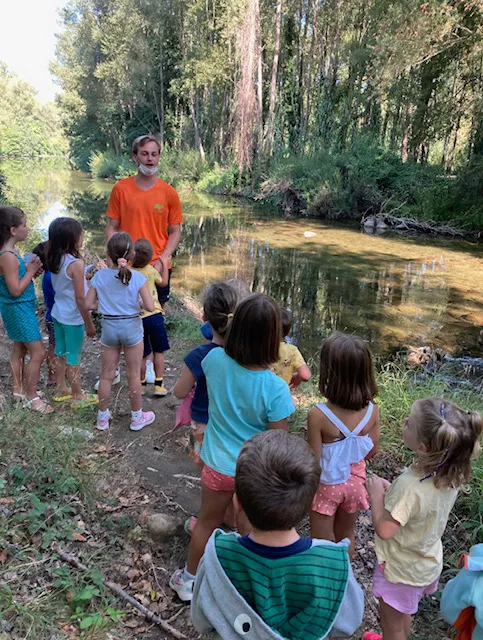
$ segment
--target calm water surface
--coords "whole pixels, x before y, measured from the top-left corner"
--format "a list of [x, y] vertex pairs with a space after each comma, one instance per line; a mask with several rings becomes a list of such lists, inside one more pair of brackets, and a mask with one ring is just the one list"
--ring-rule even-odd
[[[483, 246], [466, 242], [392, 235], [372, 236], [361, 233], [359, 228], [302, 219], [286, 219], [246, 203], [182, 191], [181, 198], [186, 220], [173, 274], [173, 288], [198, 294], [209, 282], [236, 276], [248, 282], [254, 290], [266, 292], [293, 311], [295, 320], [294, 337], [307, 359], [315, 355], [323, 337], [335, 329], [354, 331], [372, 343], [374, 352], [386, 355], [408, 346], [428, 344], [443, 348], [454, 355], [483, 355], [483, 348], [480, 331], [483, 327]], [[112, 185], [69, 170], [60, 163], [4, 162], [2, 167], [11, 190], [10, 199], [29, 212], [30, 223], [37, 229], [32, 239], [44, 234], [49, 223], [58, 215], [72, 215], [78, 218], [87, 230], [87, 242], [90, 249], [103, 255], [103, 234], [107, 201]]]

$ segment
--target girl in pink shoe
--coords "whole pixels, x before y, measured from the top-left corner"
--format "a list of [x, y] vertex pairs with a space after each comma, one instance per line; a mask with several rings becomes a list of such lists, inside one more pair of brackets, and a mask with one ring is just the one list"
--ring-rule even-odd
[[443, 565], [442, 537], [459, 489], [469, 482], [472, 460], [479, 449], [478, 441], [483, 429], [483, 418], [477, 413], [463, 410], [454, 404], [440, 398], [426, 398], [415, 402], [403, 430], [403, 443], [416, 454], [416, 463], [402, 473], [392, 484], [377, 476], [369, 478], [367, 484], [371, 502], [377, 560], [373, 583], [373, 595], [379, 599], [380, 619], [383, 635], [370, 632], [363, 635], [363, 640], [406, 640], [409, 636], [411, 616], [417, 612], [421, 596], [436, 592]]
[[110, 416], [109, 407], [111, 390], [119, 363], [121, 350], [124, 351], [131, 409], [131, 418], [130, 429], [136, 432], [155, 421], [155, 415], [153, 411], [142, 412], [142, 392], [140, 375], [143, 357], [144, 337], [139, 298], [147, 311], [154, 311], [154, 304], [148, 285], [146, 277], [139, 272], [129, 268], [134, 255], [132, 238], [126, 233], [119, 232], [112, 235], [107, 245], [107, 256], [108, 268], [98, 271], [89, 282], [91, 286], [86, 297], [88, 308], [93, 309], [97, 307], [102, 316], [101, 353], [101, 374], [98, 392], [99, 406], [96, 428], [102, 431], [108, 429]]
[[321, 351], [319, 391], [329, 401], [317, 405], [308, 413], [308, 436], [310, 446], [321, 463], [321, 476], [319, 488], [313, 502], [310, 520], [312, 537], [338, 542], [346, 538], [351, 540], [349, 551], [351, 558], [354, 553], [354, 529], [359, 510], [369, 508], [366, 486], [366, 460], [378, 452], [380, 416], [378, 407], [372, 401], [377, 392], [371, 353], [365, 342], [355, 336], [337, 332], [326, 339]]

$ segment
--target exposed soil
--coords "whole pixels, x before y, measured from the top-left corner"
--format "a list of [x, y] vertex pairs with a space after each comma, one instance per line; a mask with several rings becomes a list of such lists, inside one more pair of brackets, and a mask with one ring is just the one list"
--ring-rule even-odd
[[[200, 491], [199, 473], [184, 452], [186, 431], [182, 429], [172, 432], [178, 401], [171, 395], [164, 398], [145, 397], [144, 408], [155, 410], [157, 418], [154, 424], [137, 433], [129, 431], [129, 408], [125, 377], [123, 371], [121, 383], [113, 390], [111, 430], [106, 434], [96, 432], [92, 445], [94, 454], [106, 458], [109, 473], [100, 480], [100, 488], [103, 495], [115, 502], [115, 506], [102, 505], [96, 518], [129, 518], [137, 524], [127, 534], [116, 555], [109, 564], [108, 577], [118, 583], [164, 619], [172, 619], [172, 624], [189, 638], [200, 638], [189, 622], [189, 608], [182, 605], [167, 585], [171, 572], [184, 564], [189, 538], [182, 530], [167, 543], [156, 545], [150, 541], [145, 529], [146, 517], [152, 513], [163, 512], [176, 516], [181, 524], [187, 516], [198, 512]], [[371, 593], [371, 582], [375, 559], [370, 513], [363, 512], [359, 517], [357, 551], [353, 565], [356, 577], [366, 593], [366, 608], [363, 626], [353, 637], [360, 639], [364, 630], [379, 629], [376, 603]], [[425, 600], [414, 623], [414, 637], [420, 640], [429, 638], [440, 639], [447, 637], [438, 613], [439, 596]], [[94, 636], [150, 639], [171, 638], [157, 627], [149, 624], [141, 617], [129, 611], [129, 615], [118, 626], [116, 635]], [[82, 369], [85, 389], [92, 389], [100, 368], [98, 343], [87, 341]], [[185, 345], [175, 345], [166, 357], [165, 385], [171, 389], [180, 373]], [[7, 364], [10, 347], [4, 335], [0, 335], [0, 383], [2, 388], [8, 390], [10, 385]], [[379, 455], [374, 464], [378, 471], [390, 479], [400, 471], [390, 456]], [[103, 546], [102, 540], [96, 539], [96, 522], [88, 522], [86, 535], [90, 549]], [[92, 409], [92, 415], [88, 412], [90, 423], [85, 427], [92, 429], [96, 413]], [[82, 545], [69, 548], [82, 557]], [[308, 526], [305, 522], [300, 530], [308, 534]], [[130, 605], [118, 604], [118, 608], [128, 610]], [[458, 549], [457, 541], [449, 546]], [[153, 601], [153, 590], [157, 593]]]

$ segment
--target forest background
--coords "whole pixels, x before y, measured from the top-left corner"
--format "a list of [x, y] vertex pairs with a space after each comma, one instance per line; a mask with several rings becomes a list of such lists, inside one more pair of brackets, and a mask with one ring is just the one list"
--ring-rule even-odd
[[[333, 219], [391, 212], [450, 223], [471, 230], [483, 230], [483, 2], [479, 0], [361, 0], [71, 0], [61, 12], [62, 29], [58, 39], [57, 57], [51, 68], [62, 89], [56, 108], [37, 109], [30, 89], [0, 67], [0, 154], [16, 155], [18, 147], [35, 153], [65, 152], [65, 144], [58, 135], [62, 123], [74, 165], [101, 178], [119, 178], [134, 172], [128, 149], [133, 137], [150, 132], [159, 135], [163, 149], [159, 174], [179, 187], [184, 184], [214, 193], [245, 195], [282, 206], [285, 210]], [[12, 133], [11, 121], [17, 122], [27, 146]]]

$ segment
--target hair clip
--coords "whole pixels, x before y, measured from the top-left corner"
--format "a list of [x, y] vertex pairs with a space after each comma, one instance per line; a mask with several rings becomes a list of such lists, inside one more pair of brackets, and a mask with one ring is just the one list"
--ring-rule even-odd
[[445, 421], [445, 405], [446, 404], [442, 403], [440, 411], [442, 419]]
[[227, 316], [227, 318], [229, 318], [233, 317], [234, 314], [232, 313], [228, 313]]

